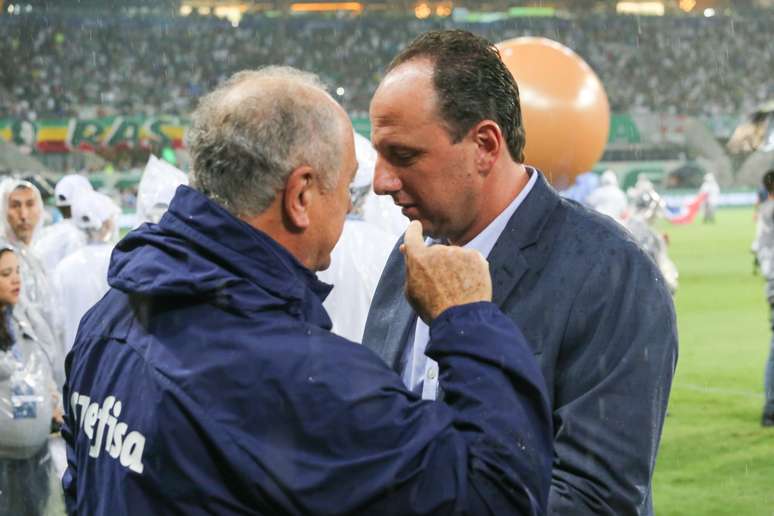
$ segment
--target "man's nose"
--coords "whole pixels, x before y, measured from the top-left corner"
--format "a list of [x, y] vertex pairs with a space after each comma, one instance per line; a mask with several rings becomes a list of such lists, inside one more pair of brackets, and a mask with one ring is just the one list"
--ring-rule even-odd
[[400, 180], [387, 162], [380, 157], [377, 157], [374, 173], [373, 186], [374, 192], [379, 195], [388, 195], [397, 192], [402, 189], [402, 184]]

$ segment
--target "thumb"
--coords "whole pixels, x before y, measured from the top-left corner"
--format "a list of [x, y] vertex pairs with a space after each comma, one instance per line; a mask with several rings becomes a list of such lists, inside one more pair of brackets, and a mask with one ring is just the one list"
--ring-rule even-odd
[[420, 252], [427, 247], [422, 236], [422, 223], [416, 220], [409, 223], [404, 236], [404, 242], [400, 250], [406, 255], [412, 255]]

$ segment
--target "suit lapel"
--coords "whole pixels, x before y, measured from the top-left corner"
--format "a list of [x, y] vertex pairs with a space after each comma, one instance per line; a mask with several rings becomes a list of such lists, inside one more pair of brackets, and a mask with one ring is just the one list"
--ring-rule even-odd
[[402, 237], [389, 257], [378, 286], [371, 307], [379, 307], [379, 310], [370, 310], [366, 328], [373, 328], [373, 334], [369, 335], [367, 345], [383, 359], [388, 365], [397, 370], [410, 325], [416, 319], [413, 310], [404, 297], [405, 270], [403, 256], [399, 251], [399, 247], [402, 242]]
[[489, 255], [490, 273], [492, 277], [493, 295], [493, 301], [496, 305], [501, 306], [523, 277], [535, 264], [530, 264], [525, 250], [537, 242], [543, 228], [551, 213], [559, 202], [559, 197], [553, 189], [549, 186], [544, 177], [538, 170], [532, 169], [532, 173], [539, 174], [533, 188], [513, 215]]

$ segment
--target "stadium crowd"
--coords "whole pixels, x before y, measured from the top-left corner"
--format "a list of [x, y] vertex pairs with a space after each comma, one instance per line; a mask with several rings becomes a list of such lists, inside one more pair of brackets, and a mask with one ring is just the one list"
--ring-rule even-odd
[[571, 18], [515, 18], [484, 24], [460, 24], [448, 18], [423, 20], [367, 15], [354, 18], [299, 17], [280, 19], [247, 14], [236, 29], [229, 21], [210, 16], [144, 17], [74, 15], [53, 17], [36, 14], [0, 17], [0, 27], [4, 36], [0, 42], [0, 117], [35, 118], [62, 116], [86, 117], [115, 114], [189, 114], [196, 98], [235, 71], [270, 64], [286, 64], [317, 73], [331, 86], [352, 116], [364, 115], [383, 69], [395, 52], [422, 31], [457, 27], [468, 29], [495, 41], [525, 36], [543, 36], [563, 43], [578, 52], [598, 74], [605, 85], [613, 111], [648, 111], [694, 115], [741, 115], [774, 94], [769, 72], [773, 66], [767, 29], [774, 24], [770, 10], [755, 16], [675, 17], [654, 18], [592, 14]]

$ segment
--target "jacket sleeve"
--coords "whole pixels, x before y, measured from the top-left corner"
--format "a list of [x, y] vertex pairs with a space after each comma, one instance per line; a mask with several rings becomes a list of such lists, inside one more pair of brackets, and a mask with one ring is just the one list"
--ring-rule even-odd
[[406, 390], [399, 376], [368, 349], [329, 335], [312, 335], [309, 362], [292, 388], [282, 389], [282, 417], [275, 417], [271, 440], [259, 432], [234, 437], [241, 455], [252, 455], [259, 464], [271, 459], [274, 499], [282, 506], [262, 506], [271, 513], [402, 515], [433, 514], [508, 514], [532, 515], [545, 514], [553, 455], [551, 417], [544, 381], [535, 358], [518, 328], [491, 303], [476, 303], [448, 309], [431, 324], [427, 354], [439, 362], [440, 382], [446, 394], [445, 401], [427, 401]]
[[652, 261], [633, 247], [617, 249], [624, 257], [616, 262], [600, 259], [588, 274], [574, 301], [564, 340], [556, 365], [556, 390], [554, 397], [555, 448], [556, 452], [549, 503], [549, 514], [627, 515], [651, 514], [650, 485], [677, 357], [677, 333], [672, 299]]

